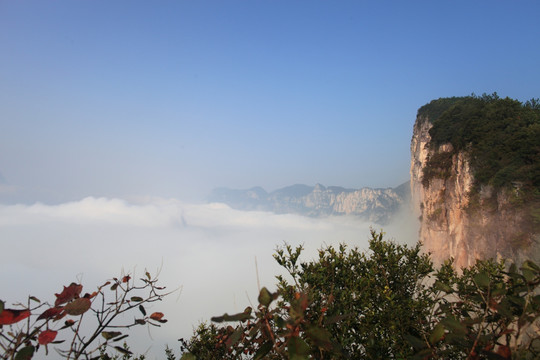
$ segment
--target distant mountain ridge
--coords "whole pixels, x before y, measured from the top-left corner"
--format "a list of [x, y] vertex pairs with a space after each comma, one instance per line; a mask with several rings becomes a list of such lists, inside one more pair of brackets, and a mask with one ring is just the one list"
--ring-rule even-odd
[[213, 190], [208, 200], [212, 202], [224, 203], [234, 209], [250, 211], [256, 210], [261, 211], [269, 211], [281, 214], [288, 213], [314, 217], [319, 217], [335, 215], [352, 215], [357, 216], [365, 220], [379, 224], [386, 224], [409, 199], [410, 187], [408, 182], [395, 188], [375, 189], [369, 188], [351, 189], [335, 186], [326, 187], [320, 184], [313, 186], [297, 184], [282, 188], [269, 193], [261, 187], [255, 187], [245, 190], [218, 188]]

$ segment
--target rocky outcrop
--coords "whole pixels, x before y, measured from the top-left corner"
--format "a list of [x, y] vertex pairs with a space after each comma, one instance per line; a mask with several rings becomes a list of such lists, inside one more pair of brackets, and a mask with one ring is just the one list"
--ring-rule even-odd
[[268, 193], [261, 188], [254, 188], [247, 190], [215, 189], [208, 200], [212, 202], [222, 202], [236, 209], [245, 210], [261, 210], [279, 213], [291, 213], [309, 216], [352, 215], [379, 224], [386, 224], [404, 203], [408, 202], [408, 191], [403, 190], [409, 186], [401, 186], [395, 189], [390, 188], [382, 189], [363, 188], [356, 190], [333, 186], [328, 187], [318, 184], [313, 187], [305, 185], [294, 185]]
[[[467, 153], [463, 151], [455, 152], [451, 144], [443, 144], [436, 146], [432, 145], [429, 131], [432, 125], [428, 117], [419, 115], [415, 123], [411, 145], [411, 204], [420, 220], [419, 238], [424, 245], [425, 251], [431, 253], [434, 261], [439, 263], [452, 256], [458, 268], [472, 265], [479, 259], [504, 257], [519, 260], [532, 257], [536, 260], [538, 236], [528, 230], [526, 208], [514, 205], [513, 200], [519, 189], [519, 184], [495, 192], [490, 186], [481, 186], [473, 191], [474, 177]], [[444, 175], [432, 177], [429, 182], [423, 181], [424, 173], [429, 159], [434, 156], [444, 156], [446, 153], [451, 160], [444, 170]]]

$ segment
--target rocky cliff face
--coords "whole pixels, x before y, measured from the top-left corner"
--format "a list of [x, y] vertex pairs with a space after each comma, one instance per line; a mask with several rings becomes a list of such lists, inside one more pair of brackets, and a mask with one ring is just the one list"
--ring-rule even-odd
[[222, 202], [234, 208], [242, 210], [257, 210], [270, 211], [278, 213], [291, 213], [309, 216], [352, 215], [379, 224], [386, 224], [391, 218], [408, 199], [408, 192], [403, 189], [409, 186], [403, 186], [396, 188], [378, 189], [364, 188], [356, 190], [337, 187], [328, 187], [318, 184], [313, 187], [305, 185], [294, 185], [268, 193], [259, 187], [246, 190], [216, 189], [211, 195], [209, 200], [213, 202]]
[[[458, 268], [473, 265], [477, 259], [505, 257], [519, 260], [525, 258], [536, 258], [538, 236], [526, 230], [530, 227], [526, 222], [526, 211], [512, 203], [515, 193], [519, 191], [519, 184], [512, 189], [499, 190], [496, 194], [490, 186], [483, 186], [475, 194], [470, 193], [475, 183], [469, 160], [465, 152], [454, 152], [451, 143], [444, 144], [434, 147], [430, 142], [431, 138], [429, 131], [432, 125], [428, 117], [419, 115], [415, 123], [411, 145], [411, 203], [415, 212], [420, 218], [419, 238], [424, 245], [426, 252], [430, 252], [434, 261], [438, 263], [452, 256]], [[432, 178], [428, 183], [422, 181], [425, 168], [429, 158], [438, 155], [443, 157], [446, 152], [451, 159], [444, 175]]]

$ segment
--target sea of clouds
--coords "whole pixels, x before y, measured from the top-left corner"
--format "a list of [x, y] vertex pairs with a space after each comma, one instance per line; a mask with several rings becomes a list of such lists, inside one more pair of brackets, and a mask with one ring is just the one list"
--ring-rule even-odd
[[[28, 295], [34, 295], [44, 301], [54, 302], [54, 293], [62, 291], [62, 286], [74, 282], [83, 283], [83, 292], [91, 292], [106, 280], [129, 273], [135, 278], [142, 277], [147, 270], [154, 275], [159, 275], [160, 283], [175, 291], [162, 302], [153, 304], [147, 311], [163, 311], [169, 322], [160, 328], [145, 328], [133, 329], [130, 344], [137, 353], [147, 352], [149, 358], [162, 357], [165, 344], [177, 350], [179, 337], [189, 338], [194, 327], [212, 316], [243, 311], [246, 306], [256, 305], [259, 284], [274, 290], [275, 276], [283, 272], [272, 257], [276, 247], [286, 244], [305, 246], [303, 260], [314, 259], [321, 247], [343, 243], [366, 250], [371, 227], [380, 231], [380, 226], [349, 217], [311, 218], [296, 215], [238, 211], [221, 204], [191, 204], [172, 199], [147, 198], [129, 202], [119, 199], [89, 197], [78, 201], [54, 205], [37, 203], [32, 205], [0, 205], [0, 236], [3, 248], [2, 253], [0, 285], [2, 299], [9, 305], [19, 301], [25, 302]], [[414, 242], [416, 227], [406, 215], [384, 229], [388, 236], [402, 242]], [[130, 324], [138, 313], [133, 313], [120, 320]]]

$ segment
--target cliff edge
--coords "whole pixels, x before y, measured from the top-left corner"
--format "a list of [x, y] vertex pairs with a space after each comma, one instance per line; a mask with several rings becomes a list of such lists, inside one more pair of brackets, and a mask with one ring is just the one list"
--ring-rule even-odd
[[518, 261], [528, 258], [538, 260], [540, 252], [540, 107], [534, 99], [524, 104], [512, 99], [501, 99], [496, 94], [490, 95], [437, 99], [419, 109], [413, 132], [411, 144], [411, 203], [416, 214], [420, 219], [419, 239], [437, 264], [452, 256], [458, 268], [472, 265], [479, 259], [505, 257]]

